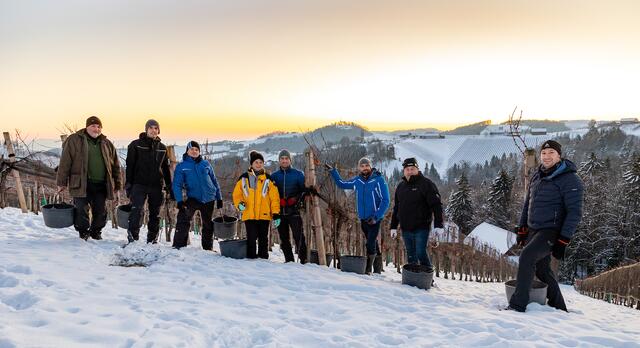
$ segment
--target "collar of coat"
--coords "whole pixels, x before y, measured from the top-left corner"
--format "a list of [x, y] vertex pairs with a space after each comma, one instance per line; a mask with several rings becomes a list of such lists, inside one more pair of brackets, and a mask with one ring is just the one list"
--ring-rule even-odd
[[184, 153], [183, 156], [183, 161], [189, 161], [197, 163], [200, 163], [202, 160], [202, 156], [199, 155], [196, 159], [195, 157], [195, 159], [190, 156], [186, 153]]
[[[86, 138], [87, 140], [88, 141], [92, 139], [88, 133], [86, 132], [86, 128], [83, 128], [76, 132], [75, 134]], [[104, 134], [100, 134], [97, 138], [94, 139], [97, 141], [102, 141], [106, 139], [107, 138]]]
[[[557, 168], [550, 174], [542, 178], [544, 180], [552, 180], [557, 177], [566, 173], [576, 172], [577, 168], [573, 162], [567, 159], [563, 159], [557, 166]], [[540, 177], [543, 171], [543, 167], [541, 164], [538, 171], [538, 174]]]
[[404, 182], [410, 183], [414, 183], [424, 178], [422, 172], [418, 172], [418, 174], [417, 175], [409, 176], [411, 177], [407, 180], [405, 176], [401, 177]]
[[[240, 176], [238, 180], [240, 180], [243, 178], [249, 178], [249, 175], [255, 175], [252, 169], [249, 169], [249, 170], [245, 172]], [[258, 178], [262, 176], [265, 176], [265, 178], [270, 180], [271, 178], [270, 174], [265, 170], [264, 169], [264, 173], [260, 175], [257, 176]]]
[[158, 136], [154, 139], [147, 136], [146, 132], [143, 132], [139, 134], [139, 139], [145, 141], [152, 143], [155, 142], [161, 142], [161, 140], [159, 136]]

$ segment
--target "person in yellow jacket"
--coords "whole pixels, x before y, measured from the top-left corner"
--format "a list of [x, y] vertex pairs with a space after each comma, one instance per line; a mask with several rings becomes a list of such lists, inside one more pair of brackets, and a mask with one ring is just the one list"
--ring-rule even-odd
[[[275, 229], [280, 225], [280, 200], [277, 188], [264, 168], [264, 159], [262, 155], [256, 151], [250, 151], [250, 167], [247, 172], [241, 175], [236, 184], [233, 193], [233, 199], [234, 205], [242, 214], [242, 219], [245, 224], [247, 235], [247, 258], [254, 259], [258, 257], [264, 259], [268, 259], [268, 242], [269, 224], [272, 219]], [[256, 239], [258, 242], [258, 251], [256, 255]]]

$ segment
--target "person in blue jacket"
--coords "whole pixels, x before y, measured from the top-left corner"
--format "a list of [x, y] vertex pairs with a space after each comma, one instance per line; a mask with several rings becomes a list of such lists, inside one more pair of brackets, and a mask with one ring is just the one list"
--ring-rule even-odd
[[[194, 141], [190, 141], [183, 157], [183, 161], [176, 166], [172, 187], [179, 211], [178, 212], [176, 228], [173, 244], [173, 248], [181, 248], [187, 246], [190, 223], [196, 211], [200, 211], [203, 225], [201, 243], [204, 250], [212, 250], [213, 242], [213, 225], [212, 218], [214, 207], [221, 210], [223, 203], [220, 188], [211, 164], [200, 156], [200, 145]], [[183, 189], [186, 190], [187, 201], [183, 201]]]
[[529, 292], [534, 276], [547, 285], [547, 304], [557, 309], [568, 311], [557, 281], [550, 266], [551, 256], [563, 260], [566, 247], [569, 243], [582, 217], [584, 184], [577, 174], [575, 164], [567, 159], [562, 158], [561, 144], [553, 140], [548, 140], [542, 144], [540, 151], [540, 159], [542, 163], [537, 171], [532, 175], [524, 203], [519, 225], [517, 229], [517, 243], [524, 247], [520, 256], [517, 277], [517, 286], [509, 302], [508, 310], [525, 311], [529, 301]]
[[279, 170], [271, 174], [271, 178], [277, 187], [280, 197], [280, 211], [281, 223], [278, 227], [280, 239], [280, 245], [285, 257], [285, 262], [293, 262], [294, 260], [289, 230], [291, 229], [295, 243], [298, 256], [300, 263], [305, 264], [307, 260], [307, 249], [305, 237], [303, 231], [303, 222], [299, 210], [301, 202], [308, 191], [305, 185], [305, 177], [303, 172], [297, 169], [292, 167], [292, 161], [290, 152], [284, 148], [279, 154]]
[[363, 157], [358, 161], [359, 175], [348, 180], [343, 180], [336, 169], [327, 164], [324, 165], [330, 172], [337, 186], [343, 190], [355, 190], [356, 204], [358, 216], [361, 221], [361, 228], [367, 240], [366, 246], [367, 252], [367, 265], [366, 272], [371, 274], [372, 266], [374, 273], [381, 273], [382, 267], [382, 262], [380, 250], [377, 240], [380, 229], [380, 225], [383, 218], [390, 205], [389, 193], [387, 184], [381, 173], [374, 168], [372, 168], [370, 159]]

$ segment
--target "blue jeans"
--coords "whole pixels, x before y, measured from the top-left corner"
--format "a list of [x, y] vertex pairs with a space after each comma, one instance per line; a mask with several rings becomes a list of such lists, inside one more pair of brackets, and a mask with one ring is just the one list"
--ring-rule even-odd
[[402, 230], [402, 237], [404, 242], [409, 264], [418, 264], [433, 268], [427, 252], [427, 244], [429, 239], [430, 229], [415, 229], [417, 230], [410, 231]]
[[366, 238], [366, 243], [367, 255], [375, 255], [380, 254], [377, 239], [379, 233], [380, 227], [380, 221], [372, 225], [368, 224], [365, 220], [361, 220], [361, 228]]

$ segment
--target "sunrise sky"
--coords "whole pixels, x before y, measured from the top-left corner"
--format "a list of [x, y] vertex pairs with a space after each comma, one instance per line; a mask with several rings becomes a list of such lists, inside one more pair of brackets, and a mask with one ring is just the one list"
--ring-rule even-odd
[[92, 0], [22, 1], [0, 0], [0, 123], [3, 131], [18, 128], [34, 137], [57, 137], [64, 124], [83, 126], [86, 117], [94, 114], [103, 118], [104, 132], [113, 138], [128, 138], [140, 131], [149, 116], [159, 120], [164, 138], [244, 139], [276, 130], [297, 131], [311, 129], [339, 120], [355, 121], [376, 130], [435, 126], [443, 129], [487, 119], [502, 122], [517, 104], [529, 118], [570, 119], [640, 117], [640, 45], [640, 1], [487, 1], [265, 0], [241, 1]]

